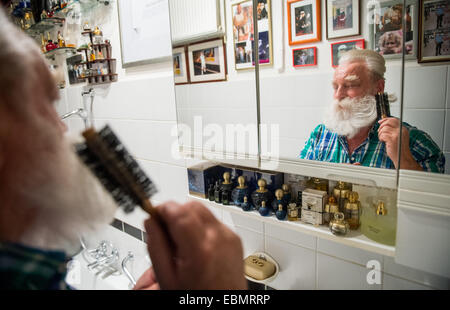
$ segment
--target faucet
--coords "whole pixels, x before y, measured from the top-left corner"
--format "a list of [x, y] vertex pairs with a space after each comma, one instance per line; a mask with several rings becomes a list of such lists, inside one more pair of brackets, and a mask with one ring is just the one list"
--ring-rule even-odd
[[85, 128], [86, 130], [89, 126], [93, 126], [93, 103], [95, 95], [95, 91], [92, 87], [87, 91], [83, 91], [81, 95], [83, 97], [88, 95], [91, 98], [90, 115], [89, 115], [87, 107], [83, 99], [83, 107], [75, 110], [66, 114], [61, 117], [62, 120], [66, 119], [74, 115], [78, 116], [83, 120]]
[[122, 270], [130, 281], [134, 288], [135, 285], [136, 287], [136, 281], [135, 279], [129, 271], [126, 266], [126, 265], [128, 261], [132, 261], [134, 258], [134, 254], [130, 251], [126, 257], [123, 260], [121, 266], [122, 264]]

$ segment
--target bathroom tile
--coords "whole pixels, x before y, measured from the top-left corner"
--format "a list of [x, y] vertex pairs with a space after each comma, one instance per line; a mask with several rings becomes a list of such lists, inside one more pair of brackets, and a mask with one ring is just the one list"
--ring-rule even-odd
[[382, 283], [383, 290], [429, 290], [433, 288], [413, 282], [402, 279], [388, 275], [389, 274], [384, 274], [383, 277], [383, 285]]
[[420, 67], [410, 67], [405, 69], [405, 85], [407, 85], [405, 94], [404, 107], [407, 109], [445, 109], [447, 81], [447, 66], [434, 66], [426, 67], [422, 66]]
[[263, 222], [250, 217], [244, 214], [244, 211], [240, 214], [224, 210], [223, 211], [223, 222], [229, 226], [230, 227], [239, 227], [254, 231], [258, 233], [264, 233]]
[[123, 224], [124, 230], [124, 232], [128, 234], [141, 241], [142, 241], [142, 231], [139, 229], [135, 227], [124, 222]]
[[435, 143], [441, 148], [443, 147], [444, 137], [443, 135], [444, 131], [445, 110], [434, 110], [412, 109], [405, 109], [403, 115], [404, 116], [403, 120], [413, 126], [425, 132], [431, 136]]
[[375, 253], [370, 252], [360, 249], [337, 243], [329, 240], [318, 238], [317, 243], [317, 251], [321, 253], [336, 257], [347, 261], [361, 265], [365, 267], [369, 261], [374, 260], [379, 262], [381, 268], [383, 261], [383, 256]]
[[291, 243], [295, 245], [308, 248], [312, 250], [316, 249], [317, 238], [311, 235], [310, 235], [289, 229], [283, 228], [282, 226], [268, 223], [265, 223], [265, 232], [266, 236], [268, 236], [287, 242]]
[[292, 289], [310, 290], [315, 289], [316, 283], [316, 262], [315, 257], [316, 255], [314, 251], [297, 246], [290, 243], [279, 240], [266, 235], [266, 253], [272, 257], [278, 264], [280, 268], [278, 276], [272, 281], [268, 283], [269, 286], [275, 289], [283, 290]]
[[386, 274], [398, 277], [404, 279], [416, 282], [434, 288], [448, 290], [450, 287], [450, 279], [442, 277], [411, 268], [403, 265], [397, 264], [393, 257], [384, 257], [384, 261], [383, 272]]
[[264, 238], [263, 234], [258, 233], [251, 230], [240, 227], [235, 227], [234, 231], [241, 239], [242, 244], [243, 248], [244, 258], [248, 257], [248, 256], [253, 254], [256, 252], [264, 252]]
[[[317, 281], [317, 288], [320, 290], [377, 290], [381, 289], [381, 284], [369, 284], [367, 280], [367, 276], [370, 270], [355, 264], [351, 263], [326, 255], [317, 252], [317, 266], [318, 270]], [[380, 283], [382, 280], [382, 276], [380, 271]]]
[[144, 223], [144, 221], [148, 219], [149, 215], [139, 207], [138, 206], [130, 213], [125, 213], [120, 207], [117, 211], [115, 217], [119, 220], [120, 220], [141, 230], [145, 230]]
[[110, 225], [117, 229], [121, 231], [123, 231], [123, 223], [122, 221], [117, 219], [116, 217]]

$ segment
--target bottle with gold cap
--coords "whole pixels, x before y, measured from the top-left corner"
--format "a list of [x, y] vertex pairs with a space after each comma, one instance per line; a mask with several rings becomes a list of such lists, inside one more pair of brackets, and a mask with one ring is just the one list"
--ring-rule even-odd
[[231, 175], [229, 172], [225, 172], [223, 175], [224, 180], [221, 185], [222, 195], [222, 203], [225, 205], [229, 205], [231, 200], [231, 192], [232, 188]]
[[360, 226], [361, 204], [359, 200], [359, 196], [357, 192], [349, 192], [348, 196], [348, 200], [345, 205], [344, 210], [345, 219], [346, 219], [349, 225], [351, 230], [357, 230]]
[[239, 176], [237, 182], [238, 180], [238, 186], [232, 190], [231, 198], [234, 204], [238, 206], [242, 206], [241, 205], [244, 201], [244, 197], [246, 196], [248, 197], [250, 193], [248, 187], [245, 182], [245, 177], [243, 176]]
[[277, 189], [275, 192], [275, 198], [272, 203], [272, 208], [273, 212], [277, 212], [279, 205], [282, 205], [285, 210], [287, 209], [287, 203], [286, 205], [283, 199], [284, 195], [284, 193], [282, 189]]
[[337, 204], [338, 202], [340, 212], [344, 212], [344, 208], [348, 195], [351, 190], [351, 186], [349, 183], [341, 182], [343, 181], [338, 181], [336, 186], [333, 190], [333, 195], [336, 199]]
[[336, 204], [336, 199], [334, 196], [330, 196], [328, 199], [328, 203], [326, 204], [324, 208], [324, 212], [323, 216], [324, 224], [328, 224], [334, 217], [334, 214], [339, 212], [339, 207], [337, 203]]
[[258, 210], [260, 214], [260, 215], [265, 216], [269, 216], [271, 214], [271, 210], [267, 205], [265, 200], [262, 200], [261, 202], [261, 206]]
[[288, 205], [292, 200], [292, 195], [290, 186], [288, 184], [284, 184], [282, 185], [283, 195], [283, 200], [285, 205]]
[[328, 182], [329, 181], [325, 179], [315, 178], [310, 178], [306, 183], [306, 187], [312, 189], [324, 191], [328, 192], [329, 187]]
[[46, 41], [44, 35], [45, 34], [41, 34], [41, 50], [43, 53], [47, 52], [46, 47], [47, 42]]
[[334, 235], [341, 235], [339, 236], [345, 235], [349, 231], [350, 227], [348, 223], [345, 219], [344, 213], [340, 212], [334, 214], [334, 218], [330, 221], [329, 227], [331, 231]]
[[287, 212], [283, 205], [281, 204], [278, 205], [278, 210], [276, 212], [276, 216], [278, 220], [285, 220], [287, 213]]
[[298, 221], [299, 219], [299, 212], [300, 210], [295, 202], [288, 204], [287, 216], [288, 214], [288, 220], [291, 221]]
[[388, 208], [384, 201], [379, 200], [376, 204], [365, 206], [363, 206], [363, 211], [361, 217], [361, 232], [368, 238], [380, 243], [392, 246], [395, 246], [397, 217], [396, 214], [396, 208], [391, 207], [389, 211]]
[[271, 202], [273, 201], [273, 195], [266, 187], [267, 183], [265, 179], [259, 179], [258, 182], [258, 186], [259, 188], [253, 192], [251, 196], [254, 207], [258, 210], [262, 205], [262, 201], [265, 201], [266, 206], [271, 206]]
[[243, 203], [241, 205], [241, 209], [242, 207], [243, 211], [250, 211], [252, 210], [252, 206], [250, 202], [248, 200], [248, 196], [244, 196]]

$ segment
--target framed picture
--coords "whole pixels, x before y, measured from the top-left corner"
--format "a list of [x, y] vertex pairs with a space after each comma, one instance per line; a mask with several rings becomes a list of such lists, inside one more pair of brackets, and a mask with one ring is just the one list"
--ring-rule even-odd
[[350, 50], [355, 49], [364, 49], [365, 47], [365, 43], [364, 39], [357, 39], [359, 40], [355, 40], [342, 42], [331, 43], [332, 63], [332, 67], [337, 67], [339, 64], [339, 60], [343, 53]]
[[222, 39], [215, 40], [189, 45], [188, 48], [188, 61], [190, 70], [189, 71], [190, 79], [191, 83], [209, 82], [216, 81], [222, 81], [226, 80], [227, 73], [226, 72], [226, 58], [224, 44]]
[[315, 47], [309, 47], [305, 48], [293, 49], [293, 66], [296, 67], [300, 67], [313, 66], [317, 65], [317, 48]]
[[352, 36], [356, 36], [361, 34], [360, 23], [360, 17], [361, 11], [360, 4], [360, 0], [326, 0], [326, 33], [327, 39], [332, 39]]
[[442, 0], [421, 0], [420, 3], [419, 30], [419, 62], [422, 63], [427, 62], [450, 61], [450, 2]]
[[287, 5], [288, 22], [289, 44], [293, 45], [321, 41], [321, 19], [320, 0], [288, 0]]
[[185, 47], [180, 47], [173, 49], [173, 54], [174, 76], [174, 80], [176, 85], [185, 84], [189, 83], [189, 72], [186, 60], [186, 51]]
[[[415, 59], [417, 54], [417, 39], [415, 38], [417, 35], [417, 0], [406, 0], [406, 10], [403, 9], [403, 0], [390, 1], [380, 2], [378, 7], [371, 7], [369, 11], [369, 16], [373, 16], [373, 23], [369, 24], [370, 28], [369, 34], [371, 43], [370, 48], [378, 52], [386, 58], [397, 58], [402, 56], [403, 50], [403, 35], [405, 35], [405, 56], [408, 59]], [[405, 11], [406, 23], [406, 28], [403, 32], [403, 20], [402, 22], [403, 11]]]
[[[243, 0], [232, 5], [232, 21], [234, 42], [233, 44], [235, 56], [235, 68], [236, 70], [253, 68], [255, 66], [254, 55], [255, 44], [254, 43], [253, 4], [251, 0]], [[273, 63], [271, 14], [271, 0], [258, 0], [257, 9], [259, 38], [258, 45], [259, 65], [270, 65]]]

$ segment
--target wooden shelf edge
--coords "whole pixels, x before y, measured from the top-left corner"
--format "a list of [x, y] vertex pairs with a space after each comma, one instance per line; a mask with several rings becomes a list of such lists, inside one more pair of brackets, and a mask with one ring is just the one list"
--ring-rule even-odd
[[274, 215], [267, 217], [263, 217], [256, 211], [245, 212], [241, 208], [231, 205], [227, 206], [210, 201], [206, 199], [190, 195], [187, 196], [191, 200], [198, 201], [206, 205], [244, 216], [246, 216], [258, 221], [283, 227], [284, 228], [315, 236], [319, 238], [325, 239], [348, 246], [391, 257], [395, 257], [395, 247], [381, 244], [371, 240], [363, 235], [358, 231], [350, 231], [345, 237], [336, 236], [332, 234], [326, 225], [316, 226], [298, 221], [294, 222], [288, 221], [279, 221]]

